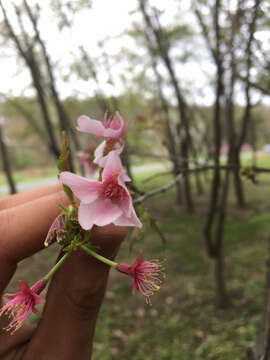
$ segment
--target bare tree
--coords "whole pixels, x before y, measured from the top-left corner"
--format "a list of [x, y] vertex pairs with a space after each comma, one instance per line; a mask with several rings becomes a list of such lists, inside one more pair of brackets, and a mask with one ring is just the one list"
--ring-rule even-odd
[[39, 64], [37, 57], [34, 51], [34, 45], [31, 43], [29, 38], [23, 27], [23, 25], [20, 19], [20, 12], [17, 7], [16, 13], [19, 20], [20, 28], [22, 36], [17, 35], [14, 30], [8, 17], [7, 13], [3, 4], [2, 0], [1, 0], [0, 5], [4, 18], [4, 23], [7, 34], [14, 44], [19, 55], [24, 61], [28, 68], [32, 78], [32, 82], [34, 87], [36, 91], [38, 102], [39, 103], [45, 127], [48, 134], [49, 139], [50, 143], [50, 150], [55, 157], [58, 158], [60, 154], [60, 150], [58, 145], [49, 111], [44, 87], [44, 83]]
[[16, 187], [14, 179], [13, 180], [12, 172], [8, 155], [8, 152], [4, 137], [3, 130], [3, 121], [0, 117], [0, 148], [1, 156], [4, 172], [5, 172], [8, 183], [9, 185], [11, 195], [12, 194], [16, 193]]
[[[169, 45], [161, 25], [157, 14], [153, 8], [150, 14], [151, 7], [150, 9], [148, 2], [144, 0], [138, 0], [141, 11], [146, 25], [146, 29], [151, 37], [156, 43], [159, 50], [159, 55], [167, 69], [177, 102], [177, 106], [179, 115], [178, 134], [180, 139], [180, 152], [184, 160], [181, 163], [181, 168], [185, 169], [185, 170], [189, 168], [189, 164], [188, 159], [191, 140], [189, 122], [187, 109], [187, 105], [182, 93], [169, 52]], [[192, 197], [192, 193], [188, 171], [187, 173], [186, 171], [183, 179], [184, 185], [184, 191], [187, 210], [190, 212], [194, 212], [194, 207]]]
[[63, 105], [60, 99], [56, 84], [53, 68], [51, 61], [44, 42], [41, 37], [40, 32], [38, 28], [38, 15], [39, 17], [38, 7], [36, 8], [37, 10], [35, 14], [31, 9], [26, 0], [23, 0], [24, 6], [27, 14], [32, 24], [35, 34], [35, 38], [37, 42], [40, 46], [43, 57], [46, 67], [48, 75], [49, 81], [49, 86], [52, 100], [55, 106], [58, 116], [60, 128], [61, 131], [65, 131], [68, 135], [70, 132], [70, 136], [73, 141], [76, 150], [78, 151], [80, 150], [80, 146], [77, 134], [71, 126], [71, 122], [67, 113], [65, 110]]
[[[224, 10], [224, 3], [220, 0], [216, 0], [213, 13], [209, 7], [208, 12], [213, 14], [212, 28], [207, 25], [200, 9], [198, 0], [193, 2], [194, 10], [210, 53], [216, 66], [216, 87], [215, 102], [213, 118], [213, 132], [215, 140], [215, 151], [214, 160], [216, 169], [214, 171], [211, 192], [210, 204], [204, 231], [208, 253], [214, 259], [215, 265], [215, 277], [217, 300], [218, 304], [223, 307], [228, 304], [228, 299], [225, 282], [223, 247], [223, 232], [227, 209], [227, 203], [230, 180], [230, 174], [233, 173], [235, 192], [238, 205], [242, 207], [245, 203], [244, 198], [244, 193], [239, 173], [241, 164], [240, 161], [240, 153], [241, 147], [246, 137], [248, 126], [250, 122], [250, 108], [249, 86], [246, 87], [246, 96], [247, 102], [246, 109], [241, 124], [240, 136], [237, 138], [235, 123], [235, 103], [234, 99], [235, 85], [237, 78], [237, 64], [239, 60], [236, 56], [236, 51], [240, 44], [245, 43], [240, 36], [241, 21], [243, 21], [243, 16], [251, 10], [245, 7], [246, 3], [241, 0], [238, 1], [236, 11]], [[255, 27], [258, 11], [259, 1], [256, 0], [253, 6], [251, 20], [249, 24], [249, 34], [244, 50], [247, 55], [247, 79], [251, 66], [251, 60], [250, 56]], [[223, 182], [221, 181], [220, 170], [220, 150], [222, 138], [222, 123], [223, 119], [225, 120], [227, 140], [229, 146], [228, 163]], [[221, 26], [220, 15], [225, 11], [226, 19], [230, 19], [227, 27]], [[224, 51], [226, 51], [228, 62], [224, 55]]]

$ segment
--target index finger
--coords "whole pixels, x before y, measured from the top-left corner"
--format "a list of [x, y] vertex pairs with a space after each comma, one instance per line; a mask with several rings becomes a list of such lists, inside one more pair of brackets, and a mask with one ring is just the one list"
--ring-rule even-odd
[[11, 195], [8, 196], [4, 198], [0, 199], [0, 211], [4, 211], [9, 208], [20, 205], [27, 202], [32, 201], [40, 197], [48, 195], [57, 192], [61, 191], [63, 185], [57, 184], [54, 185], [44, 186], [39, 188], [26, 191]]
[[60, 213], [59, 204], [67, 205], [68, 201], [63, 191], [62, 191], [48, 195], [15, 207], [10, 208], [5, 211], [0, 211], [0, 293], [3, 291], [14, 272], [16, 268], [16, 264], [24, 258], [32, 255], [44, 247], [44, 241], [48, 230], [55, 217]]

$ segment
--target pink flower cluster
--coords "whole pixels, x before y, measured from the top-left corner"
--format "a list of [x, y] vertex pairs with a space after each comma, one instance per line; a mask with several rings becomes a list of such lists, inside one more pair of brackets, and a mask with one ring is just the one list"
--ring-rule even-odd
[[[93, 180], [65, 171], [60, 174], [60, 181], [69, 187], [80, 201], [78, 212], [78, 220], [82, 229], [89, 230], [95, 225], [102, 226], [112, 223], [119, 226], [132, 226], [141, 228], [142, 224], [137, 216], [133, 206], [132, 199], [125, 183], [130, 181], [121, 163], [120, 155], [124, 147], [124, 142], [123, 138], [127, 131], [127, 126], [122, 118], [117, 112], [113, 118], [108, 118], [106, 113], [104, 117], [104, 125], [83, 115], [78, 118], [78, 130], [96, 135], [105, 139], [95, 150], [93, 163], [101, 167], [100, 176], [100, 181]], [[6, 330], [13, 333], [21, 327], [31, 311], [37, 313], [35, 306], [45, 300], [39, 295], [46, 285], [49, 278], [45, 277], [30, 287], [23, 281], [19, 281], [19, 291], [14, 294], [6, 294], [10, 301], [0, 309], [0, 316], [6, 314], [11, 320]], [[150, 304], [150, 296], [160, 288], [161, 278], [164, 274], [163, 264], [159, 260], [144, 261], [140, 253], [133, 265], [114, 263], [114, 267], [120, 272], [132, 277], [132, 292], [139, 291], [146, 297], [146, 301]], [[66, 215], [62, 213], [55, 220], [51, 226], [45, 241], [45, 247], [55, 240], [60, 242], [66, 234]], [[81, 163], [85, 164], [89, 159], [84, 158]]]
[[80, 201], [78, 216], [78, 220], [82, 228], [89, 231], [94, 225], [103, 226], [112, 223], [119, 226], [128, 226], [143, 227], [134, 210], [131, 197], [125, 183], [130, 180], [125, 171], [121, 163], [120, 154], [123, 150], [124, 144], [123, 138], [127, 131], [127, 126], [121, 116], [117, 112], [112, 119], [107, 117], [107, 112], [104, 117], [104, 124], [96, 120], [91, 119], [85, 115], [78, 117], [78, 130], [84, 132], [90, 133], [105, 139], [96, 149], [94, 163], [98, 164], [102, 169], [101, 176], [101, 181], [90, 180], [70, 172], [62, 172], [60, 175], [60, 181], [69, 187], [75, 195]]

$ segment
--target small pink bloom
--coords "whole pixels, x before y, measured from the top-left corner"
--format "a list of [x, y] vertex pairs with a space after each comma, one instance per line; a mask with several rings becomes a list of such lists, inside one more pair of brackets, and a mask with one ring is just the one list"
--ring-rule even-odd
[[83, 165], [85, 173], [90, 176], [92, 176], [95, 174], [97, 167], [97, 165], [93, 162], [94, 158], [92, 158], [92, 154], [84, 152], [78, 152], [77, 155], [80, 162]]
[[46, 285], [42, 279], [38, 281], [30, 288], [24, 281], [20, 280], [19, 283], [19, 292], [12, 294], [5, 294], [6, 297], [12, 299], [0, 309], [0, 316], [5, 313], [11, 320], [10, 324], [4, 329], [7, 331], [11, 331], [12, 334], [19, 329], [32, 311], [35, 313], [40, 314], [35, 308], [35, 306], [43, 302], [45, 300], [39, 295]]
[[252, 148], [250, 144], [245, 143], [245, 144], [242, 145], [241, 150], [246, 151], [250, 151]]
[[108, 155], [107, 161], [102, 173], [102, 182], [87, 179], [78, 175], [68, 172], [62, 172], [60, 175], [60, 181], [72, 189], [73, 193], [81, 200], [78, 213], [78, 219], [80, 224], [83, 229], [87, 230], [91, 229], [93, 225], [104, 226], [111, 223], [120, 226], [130, 226], [143, 227], [137, 216], [133, 207], [132, 200], [125, 183], [127, 176], [124, 171], [119, 156], [116, 151], [111, 151]]
[[154, 293], [160, 289], [160, 285], [162, 281], [161, 278], [164, 277], [164, 269], [163, 264], [159, 260], [155, 259], [148, 261], [143, 262], [143, 257], [141, 253], [138, 256], [138, 257], [132, 266], [125, 264], [118, 263], [117, 270], [132, 277], [132, 291], [133, 293], [137, 290], [141, 292], [146, 298], [146, 303], [151, 304], [150, 298]]
[[[95, 157], [93, 162], [101, 167], [105, 167], [106, 162], [108, 158], [110, 151], [116, 151], [119, 156], [122, 152], [124, 148], [124, 143], [118, 143], [118, 149], [117, 147], [117, 143], [114, 141], [116, 140], [106, 140], [108, 141], [103, 141], [96, 149], [94, 155]], [[130, 181], [130, 179], [128, 180], [124, 180], [126, 181]]]
[[221, 146], [221, 150], [220, 148], [221, 153], [227, 153], [229, 149], [230, 148], [226, 145]]
[[81, 115], [77, 120], [77, 130], [83, 132], [90, 133], [102, 138], [109, 139], [113, 139], [118, 140], [123, 139], [127, 131], [127, 126], [122, 118], [117, 111], [113, 118], [107, 117], [107, 111], [104, 116], [104, 124], [97, 120], [92, 119], [85, 115]]

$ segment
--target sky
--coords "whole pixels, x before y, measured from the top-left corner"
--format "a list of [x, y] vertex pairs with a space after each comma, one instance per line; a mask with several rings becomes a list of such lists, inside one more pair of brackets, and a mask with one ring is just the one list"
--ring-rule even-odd
[[[105, 47], [109, 57], [117, 56], [121, 59], [121, 50], [123, 46], [136, 52], [143, 57], [143, 52], [130, 37], [122, 36], [124, 31], [131, 28], [132, 21], [139, 20], [139, 15], [130, 14], [137, 6], [137, 0], [93, 0], [92, 8], [83, 11], [77, 15], [71, 31], [67, 29], [60, 33], [54, 18], [48, 8], [48, 0], [44, 0], [39, 4], [42, 4], [42, 14], [39, 26], [42, 38], [46, 40], [47, 48], [53, 62], [57, 63], [57, 84], [62, 98], [73, 95], [83, 98], [93, 95], [95, 87], [93, 81], [78, 80], [75, 76], [69, 78], [68, 82], [63, 82], [62, 77], [69, 74], [70, 64], [78, 52], [78, 47], [83, 46], [90, 55], [99, 60], [102, 52], [98, 45], [99, 41], [107, 39]], [[196, 101], [202, 104], [209, 105], [213, 102], [212, 88], [208, 86], [209, 77], [215, 73], [215, 67], [211, 62], [205, 52], [198, 52], [199, 60], [195, 59], [184, 64], [178, 65], [176, 69], [181, 79], [181, 83], [188, 87], [197, 88], [197, 92], [188, 94], [190, 101]], [[18, 95], [22, 94], [32, 96], [33, 92], [30, 85], [31, 81], [28, 71], [22, 67], [22, 61], [18, 59], [13, 49], [3, 50], [0, 46], [0, 57], [1, 73], [0, 92], [5, 94]], [[169, 24], [176, 15], [181, 13], [181, 18], [190, 23], [195, 23], [195, 19], [190, 14], [190, 0], [175, 1], [171, 0], [149, 0], [165, 12], [162, 20], [164, 24]], [[111, 95], [119, 95], [124, 88], [120, 77], [123, 73], [128, 77], [128, 72], [125, 68], [128, 64], [120, 61], [113, 66], [115, 88], [108, 84], [106, 72], [102, 71], [98, 73], [99, 79], [106, 94]], [[270, 34], [260, 34], [258, 36], [266, 37]], [[15, 18], [9, 10], [10, 19]], [[5, 0], [6, 5], [10, 5], [9, 0]], [[240, 96], [237, 100], [242, 101]]]

